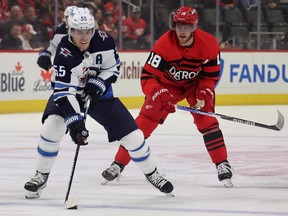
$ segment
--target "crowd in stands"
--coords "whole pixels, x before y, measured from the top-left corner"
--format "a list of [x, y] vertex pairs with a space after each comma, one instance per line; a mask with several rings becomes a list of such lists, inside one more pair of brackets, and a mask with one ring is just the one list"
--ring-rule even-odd
[[[39, 50], [47, 48], [56, 26], [64, 21], [64, 11], [66, 6], [64, 1], [59, 1], [58, 12], [56, 15], [55, 10], [54, 0], [0, 0], [0, 50]], [[118, 44], [119, 36], [119, 26], [121, 23], [121, 30], [123, 45], [123, 49], [127, 50], [141, 49], [145, 50], [150, 49], [151, 45], [150, 20], [149, 1], [140, 1], [146, 3], [146, 8], [136, 4], [123, 4], [120, 8], [118, 0], [86, 0], [78, 5], [88, 7], [94, 15], [96, 22], [96, 28], [110, 34]], [[249, 34], [256, 31], [256, 20], [258, 4], [257, 0], [219, 0], [220, 14], [219, 26], [221, 30], [217, 36], [221, 49], [240, 48], [256, 48], [250, 44], [254, 42], [255, 46], [255, 34]], [[264, 45], [269, 43], [272, 44], [272, 40], [277, 40], [277, 49], [287, 49], [288, 17], [288, 0], [262, 0], [260, 5], [263, 17], [261, 21], [261, 31], [266, 33], [262, 35]], [[183, 4], [192, 5], [198, 10], [200, 19], [199, 22], [199, 27], [215, 35], [216, 26], [215, 17], [216, 0], [186, 0]], [[155, 0], [156, 4], [155, 7], [160, 4], [160, 7], [154, 9], [154, 40], [161, 36], [165, 31], [169, 29], [169, 16], [170, 12], [179, 7], [181, 1]], [[119, 17], [119, 9], [122, 8], [122, 18]], [[276, 17], [276, 13], [270, 14], [271, 11], [278, 12]], [[161, 10], [166, 12], [161, 15]], [[267, 50], [273, 48], [267, 46]], [[268, 32], [272, 32], [269, 36]]]
[[[260, 5], [260, 34], [261, 38], [260, 43], [260, 49], [287, 49], [286, 41], [288, 30], [288, 0], [261, 0], [259, 3], [258, 0], [219, 0], [219, 6], [220, 10], [219, 17], [219, 26], [220, 32], [218, 36], [220, 47], [223, 49], [227, 48], [250, 49], [256, 49], [257, 41], [257, 37], [258, 25], [257, 27], [258, 8]], [[191, 2], [198, 2], [196, 7], [199, 13], [200, 19], [199, 26], [212, 34], [216, 34], [216, 22], [215, 24], [216, 16], [216, 3], [215, 5], [216, 0], [205, 0], [201, 1], [193, 0]]]

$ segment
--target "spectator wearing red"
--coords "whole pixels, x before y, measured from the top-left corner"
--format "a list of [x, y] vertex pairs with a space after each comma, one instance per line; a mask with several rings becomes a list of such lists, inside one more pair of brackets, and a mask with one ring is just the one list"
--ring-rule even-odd
[[113, 17], [111, 12], [109, 11], [107, 12], [105, 12], [104, 17], [103, 23], [99, 28], [99, 30], [106, 32], [110, 34], [115, 26], [114, 22], [113, 21]]
[[4, 21], [8, 19], [9, 17], [9, 13], [8, 0], [0, 0], [0, 21]]
[[37, 35], [37, 32], [36, 32], [31, 24], [26, 24], [22, 26], [22, 32], [20, 36], [19, 37], [22, 43], [22, 49], [25, 50], [40, 50], [44, 48], [42, 47], [35, 47], [35, 44], [33, 44], [33, 36]]
[[[112, 1], [107, 3], [104, 5], [105, 11], [106, 12], [110, 11], [112, 13], [113, 19], [113, 23], [117, 25], [119, 21], [119, 13], [120, 11], [119, 0], [112, 0]], [[122, 8], [122, 20], [124, 20], [126, 18], [124, 10]]]
[[[237, 0], [220, 0], [219, 3], [219, 5], [222, 10], [229, 9], [237, 9], [237, 4], [238, 4]], [[216, 0], [213, 1], [216, 3]]]
[[[52, 39], [55, 26], [55, 16], [57, 16], [57, 14], [55, 14], [54, 7], [55, 9], [54, 0], [38, 0], [36, 1], [35, 2], [36, 14], [38, 14], [40, 19], [41, 19], [47, 30], [49, 35], [49, 38]], [[58, 1], [59, 3], [59, 8], [62, 8], [63, 10], [63, 5], [60, 3], [63, 1]]]
[[47, 28], [39, 17], [37, 16], [35, 7], [31, 5], [29, 6], [27, 6], [25, 12], [24, 11], [24, 16], [22, 19], [22, 23], [27, 24], [31, 24], [37, 33], [33, 38], [34, 42], [39, 44], [39, 46], [43, 46], [45, 43], [45, 46], [48, 46], [49, 42], [49, 35], [47, 29]]
[[132, 9], [130, 17], [129, 17], [123, 21], [122, 25], [123, 35], [123, 39], [129, 43], [133, 42], [134, 43], [136, 44], [137, 39], [138, 39], [143, 35], [145, 30], [147, 27], [147, 25], [145, 21], [141, 18], [140, 19], [141, 12], [140, 7], [136, 6], [135, 5]]

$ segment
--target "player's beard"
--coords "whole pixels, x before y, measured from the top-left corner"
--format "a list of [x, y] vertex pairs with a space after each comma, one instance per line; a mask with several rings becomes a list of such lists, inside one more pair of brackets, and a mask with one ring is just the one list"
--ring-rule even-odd
[[182, 33], [178, 32], [177, 34], [176, 32], [178, 40], [180, 45], [183, 46], [190, 46], [192, 44], [193, 40], [193, 33], [189, 32], [191, 33]]

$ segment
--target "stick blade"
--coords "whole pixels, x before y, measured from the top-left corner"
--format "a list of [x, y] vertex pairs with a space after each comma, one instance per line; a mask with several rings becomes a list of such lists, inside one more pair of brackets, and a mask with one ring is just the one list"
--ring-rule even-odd
[[66, 208], [64, 209], [73, 210], [78, 209], [78, 203], [79, 199], [75, 197], [71, 198], [69, 198], [65, 203], [64, 207]]
[[277, 129], [277, 130], [281, 131], [284, 126], [284, 122], [285, 122], [283, 114], [278, 110], [277, 111], [278, 115], [278, 119], [276, 125], [275, 125]]

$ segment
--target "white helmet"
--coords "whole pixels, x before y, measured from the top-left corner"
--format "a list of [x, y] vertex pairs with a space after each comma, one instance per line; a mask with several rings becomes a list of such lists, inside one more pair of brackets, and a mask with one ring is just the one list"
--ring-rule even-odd
[[73, 9], [73, 8], [77, 6], [68, 6], [65, 8], [64, 15], [66, 17], [68, 17], [70, 13]]
[[69, 34], [71, 33], [71, 29], [82, 30], [95, 28], [95, 23], [94, 16], [93, 16], [88, 8], [77, 7], [73, 7], [73, 8], [68, 17]]

